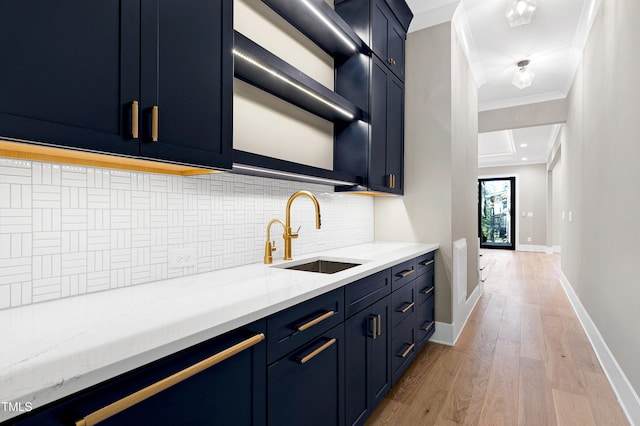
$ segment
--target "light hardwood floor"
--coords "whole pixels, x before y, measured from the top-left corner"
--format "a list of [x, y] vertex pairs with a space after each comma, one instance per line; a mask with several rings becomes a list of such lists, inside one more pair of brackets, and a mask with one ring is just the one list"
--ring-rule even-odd
[[368, 421], [366, 425], [530, 425], [535, 426], [558, 425], [578, 426], [599, 425], [628, 425], [626, 418], [587, 338], [559, 282], [559, 255], [493, 250], [482, 250], [485, 266], [485, 292], [478, 302], [455, 347], [429, 343]]

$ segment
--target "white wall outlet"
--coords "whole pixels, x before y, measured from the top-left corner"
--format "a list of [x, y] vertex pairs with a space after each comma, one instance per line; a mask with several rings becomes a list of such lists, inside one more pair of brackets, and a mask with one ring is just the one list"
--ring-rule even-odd
[[531, 237], [527, 237], [527, 242], [531, 242], [532, 240], [532, 238]]
[[529, 217], [533, 217], [533, 212], [528, 212], [527, 215]]
[[522, 213], [522, 217], [525, 217], [526, 216], [526, 212], [523, 211]]
[[191, 267], [196, 266], [197, 258], [197, 249], [193, 248], [186, 248], [182, 249], [171, 249], [169, 252], [169, 268], [176, 268]]
[[565, 211], [562, 211], [561, 218], [562, 216], [562, 220], [565, 220]]
[[569, 222], [572, 222], [573, 218], [572, 217], [572, 213], [573, 212], [569, 211]]

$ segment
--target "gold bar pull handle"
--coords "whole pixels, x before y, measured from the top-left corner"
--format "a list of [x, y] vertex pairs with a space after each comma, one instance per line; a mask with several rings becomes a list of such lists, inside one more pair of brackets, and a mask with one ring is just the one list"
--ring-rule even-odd
[[189, 367], [163, 379], [94, 412], [77, 421], [75, 426], [93, 426], [157, 394], [162, 391], [179, 383], [257, 344], [265, 339], [265, 335], [261, 333], [240, 342]]
[[433, 321], [431, 321], [427, 326], [423, 328], [424, 331], [428, 331], [434, 326], [435, 322]]
[[157, 142], [158, 140], [158, 126], [159, 114], [159, 110], [158, 106], [154, 105], [152, 108], [152, 119], [151, 138], [153, 142]]
[[139, 103], [137, 100], [133, 100], [131, 107], [131, 131], [132, 139], [139, 139]]
[[402, 358], [406, 358], [413, 349], [414, 349], [415, 345], [414, 343], [411, 343], [409, 346], [401, 356]]
[[321, 346], [314, 350], [310, 353], [303, 357], [297, 359], [297, 363], [303, 364], [309, 361], [316, 356], [331, 346], [335, 343], [336, 343], [336, 338], [332, 338], [326, 342]]
[[409, 269], [411, 270], [406, 270], [401, 272], [397, 274], [397, 277], [404, 278], [411, 274], [415, 272], [415, 269]]
[[433, 258], [432, 260], [423, 262], [421, 264], [422, 266], [426, 266], [430, 265], [434, 263], [434, 262]]
[[431, 287], [421, 292], [424, 294], [427, 295], [433, 292], [434, 291], [434, 287]]
[[381, 316], [379, 313], [377, 316], [378, 332], [378, 336], [382, 335], [381, 334], [381, 324], [382, 324], [381, 320]]
[[297, 331], [303, 331], [334, 315], [336, 311], [329, 311], [325, 313], [304, 324], [297, 327]]
[[415, 304], [415, 302], [411, 302], [404, 308], [400, 310], [401, 313], [405, 313], [411, 309]]

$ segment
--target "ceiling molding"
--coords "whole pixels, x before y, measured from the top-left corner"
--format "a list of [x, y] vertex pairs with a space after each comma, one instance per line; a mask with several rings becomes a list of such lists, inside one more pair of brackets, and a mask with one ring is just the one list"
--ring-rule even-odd
[[480, 60], [475, 42], [474, 40], [463, 4], [461, 3], [455, 12], [453, 17], [452, 22], [464, 51], [476, 84], [477, 89], [487, 82], [486, 81], [485, 73]]
[[479, 104], [478, 111], [480, 112], [498, 109], [507, 108], [543, 102], [555, 100], [564, 99], [568, 96], [565, 93], [557, 91], [534, 95], [489, 102]]
[[414, 15], [414, 17], [409, 28], [409, 32], [417, 31], [447, 22], [451, 21], [458, 6], [462, 0], [436, 0], [428, 2], [424, 0], [408, 0], [407, 2]]
[[478, 163], [478, 168], [480, 169], [484, 168], [497, 167], [503, 167], [524, 166], [540, 164], [546, 164], [546, 160], [536, 160], [520, 161], [514, 160], [510, 161], [501, 162], [497, 161], [491, 162], [486, 162]]
[[566, 79], [563, 85], [563, 91], [567, 94], [571, 90], [576, 74], [581, 62], [583, 53], [592, 27], [601, 4], [601, 0], [586, 0], [581, 15], [575, 37], [570, 49], [567, 67], [565, 71]]

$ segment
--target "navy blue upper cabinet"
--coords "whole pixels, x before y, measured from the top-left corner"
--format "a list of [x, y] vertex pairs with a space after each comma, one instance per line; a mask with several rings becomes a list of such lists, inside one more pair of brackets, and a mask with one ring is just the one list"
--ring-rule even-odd
[[55, 2], [32, 0], [7, 0], [0, 2], [0, 137], [42, 142], [63, 146], [130, 155], [138, 155], [138, 143], [131, 140], [131, 106], [133, 101], [139, 99], [140, 43], [139, 25], [140, 17], [140, 0], [102, 0], [98, 1], [70, 0]]
[[233, 42], [233, 0], [214, 1], [190, 0], [177, 2], [165, 0], [113, 0], [44, 2], [33, 0], [8, 0], [0, 4], [0, 137], [100, 152], [213, 168], [231, 168], [233, 67], [231, 53]]

